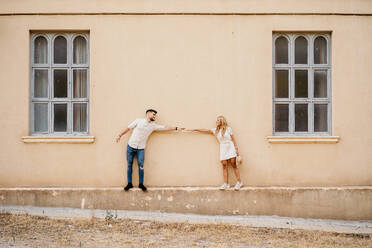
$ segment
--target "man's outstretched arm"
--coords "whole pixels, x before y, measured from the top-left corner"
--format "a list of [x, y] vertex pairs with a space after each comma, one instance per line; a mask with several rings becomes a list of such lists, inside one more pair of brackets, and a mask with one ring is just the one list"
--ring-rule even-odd
[[179, 130], [184, 130], [184, 128], [176, 127], [168, 126], [164, 126], [158, 125], [157, 129], [155, 130], [158, 131], [164, 131]]

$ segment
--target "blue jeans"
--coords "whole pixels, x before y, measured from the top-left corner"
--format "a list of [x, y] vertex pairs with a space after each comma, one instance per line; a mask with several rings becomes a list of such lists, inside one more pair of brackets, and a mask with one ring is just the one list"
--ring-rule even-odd
[[132, 183], [132, 174], [133, 160], [136, 155], [137, 159], [138, 165], [139, 181], [139, 184], [143, 184], [144, 176], [144, 155], [145, 153], [144, 149], [135, 149], [128, 145], [127, 148], [127, 177], [128, 183]]

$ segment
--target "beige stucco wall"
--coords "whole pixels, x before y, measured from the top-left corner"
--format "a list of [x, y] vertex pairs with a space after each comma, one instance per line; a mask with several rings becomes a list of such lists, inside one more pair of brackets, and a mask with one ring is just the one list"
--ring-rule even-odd
[[231, 0], [227, 1], [223, 0], [155, 0], [107, 0], [103, 1], [99, 0], [66, 0], [62, 1], [58, 0], [20, 0], [14, 1], [0, 0], [1, 5], [0, 8], [1, 13], [13, 14], [14, 13], [251, 13], [255, 14], [260, 13], [327, 13], [354, 14], [371, 14], [372, 7], [370, 0], [305, 0], [301, 1], [293, 0], [282, 0], [279, 2], [276, 0]]
[[[134, 119], [143, 116], [146, 108], [156, 108], [159, 112], [158, 123], [188, 127], [213, 128], [217, 114], [225, 115], [234, 131], [244, 162], [240, 169], [245, 185], [264, 186], [273, 185], [310, 186], [372, 185], [372, 86], [370, 76], [372, 65], [372, 17], [368, 15], [156, 15], [147, 14], [162, 8], [139, 2], [127, 2], [130, 10], [149, 13], [132, 15], [100, 15], [98, 10], [113, 11], [117, 3], [119, 11], [125, 11], [126, 6], [109, 0], [110, 8], [102, 3], [88, 6], [93, 15], [16, 15], [25, 12], [68, 13], [73, 11], [67, 4], [61, 9], [57, 1], [50, 1], [44, 9], [35, 1], [32, 7], [25, 1], [16, 4], [2, 1], [0, 21], [0, 81], [1, 85], [0, 112], [0, 186], [119, 186], [124, 184], [126, 177], [125, 148], [129, 134], [118, 145], [114, 141], [116, 135]], [[30, 34], [31, 30], [90, 30], [90, 134], [97, 139], [93, 144], [24, 144], [20, 137], [29, 135], [29, 108]], [[332, 31], [332, 135], [341, 136], [338, 144], [269, 144], [264, 137], [272, 135], [272, 31]], [[215, 185], [222, 183], [222, 173], [218, 159], [218, 144], [214, 137], [200, 134], [167, 132], [152, 135], [148, 143], [145, 165], [145, 183], [152, 186]], [[237, 0], [232, 11], [240, 12], [239, 5], [244, 11], [274, 12], [320, 12], [317, 8], [287, 0], [283, 5], [272, 0], [269, 11], [261, 8], [254, 0], [251, 7]], [[336, 6], [335, 1], [323, 1], [325, 12], [372, 13], [371, 3], [367, 1], [345, 1]], [[183, 5], [173, 6], [171, 2], [162, 1], [160, 6], [167, 11], [182, 12]], [[192, 12], [206, 12], [207, 8], [200, 3], [199, 9], [193, 5]], [[84, 8], [78, 5], [73, 12], [85, 12]], [[137, 171], [135, 167], [134, 177], [137, 182]], [[212, 1], [220, 7], [220, 1]]]

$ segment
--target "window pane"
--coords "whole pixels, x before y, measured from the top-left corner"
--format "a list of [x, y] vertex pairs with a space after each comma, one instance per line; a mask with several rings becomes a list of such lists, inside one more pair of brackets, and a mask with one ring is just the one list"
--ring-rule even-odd
[[54, 97], [60, 98], [67, 97], [67, 70], [54, 70]]
[[75, 103], [73, 106], [73, 131], [76, 132], [86, 132], [87, 130], [87, 104], [85, 103]]
[[46, 103], [35, 103], [34, 106], [34, 131], [37, 132], [48, 132], [48, 104]]
[[67, 40], [62, 36], [58, 36], [54, 41], [54, 63], [57, 64], [67, 64]]
[[73, 97], [76, 98], [87, 98], [87, 70], [83, 69], [79, 69], [81, 70], [74, 70], [73, 73]]
[[47, 98], [48, 96], [48, 70], [46, 69], [35, 69], [34, 74], [34, 97]]
[[295, 73], [295, 97], [298, 98], [307, 98], [308, 96], [308, 71], [306, 70], [296, 70]]
[[48, 62], [48, 51], [47, 47], [48, 47], [46, 38], [41, 36], [38, 36], [34, 41], [34, 63], [37, 64], [47, 64]]
[[54, 104], [54, 131], [57, 132], [65, 132], [67, 129], [67, 104]]
[[317, 37], [314, 42], [314, 64], [327, 64], [327, 42], [325, 38], [323, 37]]
[[327, 122], [328, 111], [327, 104], [315, 104], [314, 107], [314, 131], [317, 132], [327, 132], [328, 130], [328, 120]]
[[304, 131], [308, 131], [308, 105], [306, 104], [295, 104], [295, 131], [298, 132]]
[[278, 37], [280, 38], [276, 39], [275, 46], [275, 63], [278, 64], [288, 64], [288, 40], [284, 37]]
[[325, 70], [316, 70], [318, 71], [314, 71], [314, 97], [317, 98], [323, 98], [327, 97], [327, 71]]
[[274, 72], [276, 73], [275, 77], [275, 81], [276, 85], [275, 90], [275, 97], [278, 98], [288, 98], [288, 70], [278, 70]]
[[73, 63], [76, 64], [86, 64], [87, 62], [87, 47], [85, 38], [81, 36], [79, 36], [75, 38], [73, 44]]
[[303, 36], [296, 38], [295, 43], [295, 64], [306, 64], [308, 63], [307, 56], [308, 49], [307, 51], [308, 45], [307, 41]]
[[278, 132], [288, 132], [289, 128], [289, 105], [287, 104], [276, 104], [275, 107], [275, 131]]

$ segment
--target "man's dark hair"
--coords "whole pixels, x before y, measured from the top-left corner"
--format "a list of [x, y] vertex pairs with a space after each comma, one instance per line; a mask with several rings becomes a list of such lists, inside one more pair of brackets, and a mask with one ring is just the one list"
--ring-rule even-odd
[[146, 115], [148, 112], [152, 112], [156, 114], [157, 114], [157, 111], [153, 109], [148, 109], [147, 111], [146, 109]]

